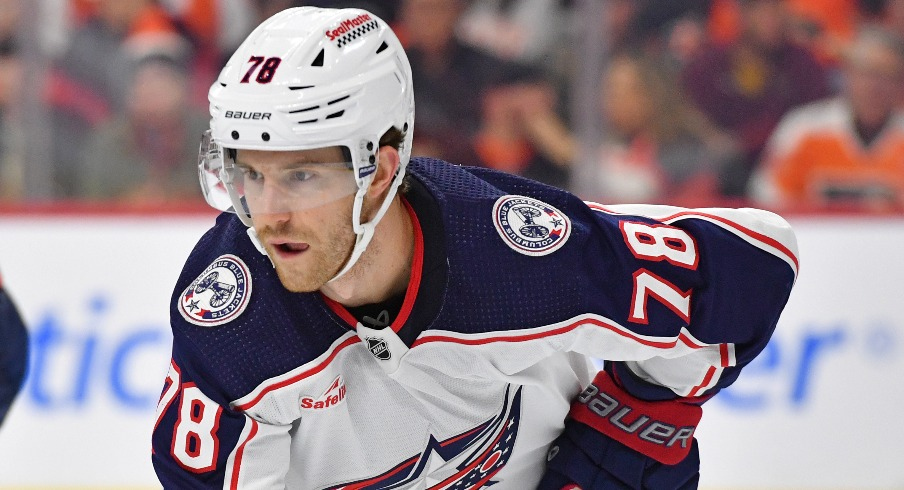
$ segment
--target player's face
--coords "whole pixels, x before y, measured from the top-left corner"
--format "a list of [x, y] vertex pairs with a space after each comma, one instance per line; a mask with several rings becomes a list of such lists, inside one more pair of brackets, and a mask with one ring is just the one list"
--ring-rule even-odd
[[856, 117], [859, 123], [871, 128], [876, 128], [882, 125], [895, 110], [901, 98], [904, 79], [904, 62], [895, 51], [884, 46], [880, 43], [867, 41], [846, 60], [847, 92]]
[[641, 131], [649, 122], [652, 117], [653, 107], [651, 103], [651, 95], [641, 73], [640, 67], [637, 62], [628, 58], [619, 58], [612, 61], [601, 87], [602, 91], [601, 95], [602, 107], [608, 121], [615, 132], [625, 137], [630, 137]]
[[239, 150], [235, 160], [245, 179], [244, 192], [256, 232], [273, 263], [283, 286], [294, 292], [309, 292], [318, 290], [337, 273], [349, 257], [355, 241], [351, 223], [355, 184], [352, 170], [332, 164], [343, 160], [342, 150], [336, 147], [282, 152]]

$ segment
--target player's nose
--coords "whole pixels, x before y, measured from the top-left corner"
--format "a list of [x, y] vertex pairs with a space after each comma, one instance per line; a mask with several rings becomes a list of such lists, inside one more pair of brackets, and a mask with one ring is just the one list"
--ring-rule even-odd
[[265, 225], [275, 226], [290, 219], [292, 209], [291, 196], [288, 196], [279, 186], [268, 183], [263, 184], [260, 194], [248, 203], [253, 217], [255, 221]]

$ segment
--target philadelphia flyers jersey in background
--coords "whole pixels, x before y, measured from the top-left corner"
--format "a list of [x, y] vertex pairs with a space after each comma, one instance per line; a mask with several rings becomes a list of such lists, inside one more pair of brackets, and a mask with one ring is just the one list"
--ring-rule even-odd
[[700, 403], [731, 383], [767, 343], [796, 278], [798, 263], [795, 238], [786, 222], [770, 212], [748, 209], [689, 209], [644, 205], [606, 206], [585, 202], [561, 190], [498, 172], [415, 157], [407, 167], [413, 185], [404, 198], [415, 225], [415, 249], [410, 282], [400, 311], [386, 328], [359, 323], [346, 309], [317, 293], [290, 293], [282, 287], [268, 258], [255, 248], [238, 218], [225, 213], [195, 247], [184, 268], [172, 298], [173, 351], [169, 374], [159, 403], [153, 438], [153, 464], [166, 488], [467, 488], [526, 489], [535, 486], [544, 472], [548, 447], [562, 430], [571, 402], [597, 371], [590, 359], [611, 361], [627, 389], [642, 399], [657, 400], [683, 397]]

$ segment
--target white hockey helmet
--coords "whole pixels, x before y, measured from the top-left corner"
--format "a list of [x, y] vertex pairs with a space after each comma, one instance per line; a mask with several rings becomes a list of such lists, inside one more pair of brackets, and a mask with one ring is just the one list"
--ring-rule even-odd
[[[403, 178], [410, 155], [413, 130], [414, 104], [411, 69], [406, 55], [397, 37], [383, 20], [364, 10], [299, 7], [285, 10], [266, 20], [251, 33], [232, 56], [209, 91], [211, 129], [202, 139], [199, 155], [200, 180], [207, 202], [215, 208], [236, 213], [249, 228], [249, 233], [256, 242], [251, 213], [244, 198], [234, 160], [234, 149], [289, 151], [339, 146], [346, 148], [351, 161], [346, 164], [354, 173], [354, 183], [347, 194], [334, 196], [336, 200], [355, 192], [352, 223], [357, 239], [350, 258], [334, 279], [348, 271], [364, 251]], [[406, 134], [399, 151], [401, 163], [386, 198], [370, 222], [361, 223], [363, 198], [374, 176], [380, 139], [392, 127]]]

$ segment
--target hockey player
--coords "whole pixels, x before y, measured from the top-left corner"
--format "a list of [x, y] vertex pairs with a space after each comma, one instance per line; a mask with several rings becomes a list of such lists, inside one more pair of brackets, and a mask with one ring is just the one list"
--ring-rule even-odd
[[[731, 382], [766, 345], [795, 280], [798, 262], [795, 239], [785, 220], [765, 211], [722, 209], [694, 210], [655, 206], [604, 206], [585, 202], [561, 190], [510, 175], [423, 158], [410, 159], [414, 111], [409, 63], [397, 38], [383, 20], [363, 10], [329, 10], [303, 7], [284, 11], [263, 22], [237, 50], [210, 90], [211, 130], [203, 139], [199, 162], [203, 191], [212, 206], [225, 210], [189, 256], [172, 296], [173, 357], [158, 407], [151, 459], [165, 488], [499, 488], [695, 488], [700, 458], [693, 434], [701, 415], [701, 404]], [[590, 367], [593, 358], [607, 360], [603, 372]]]
[[2, 276], [0, 276], [0, 423], [1, 425], [15, 397], [21, 388], [26, 373], [28, 354], [28, 334], [22, 319], [13, 301], [4, 289]]

